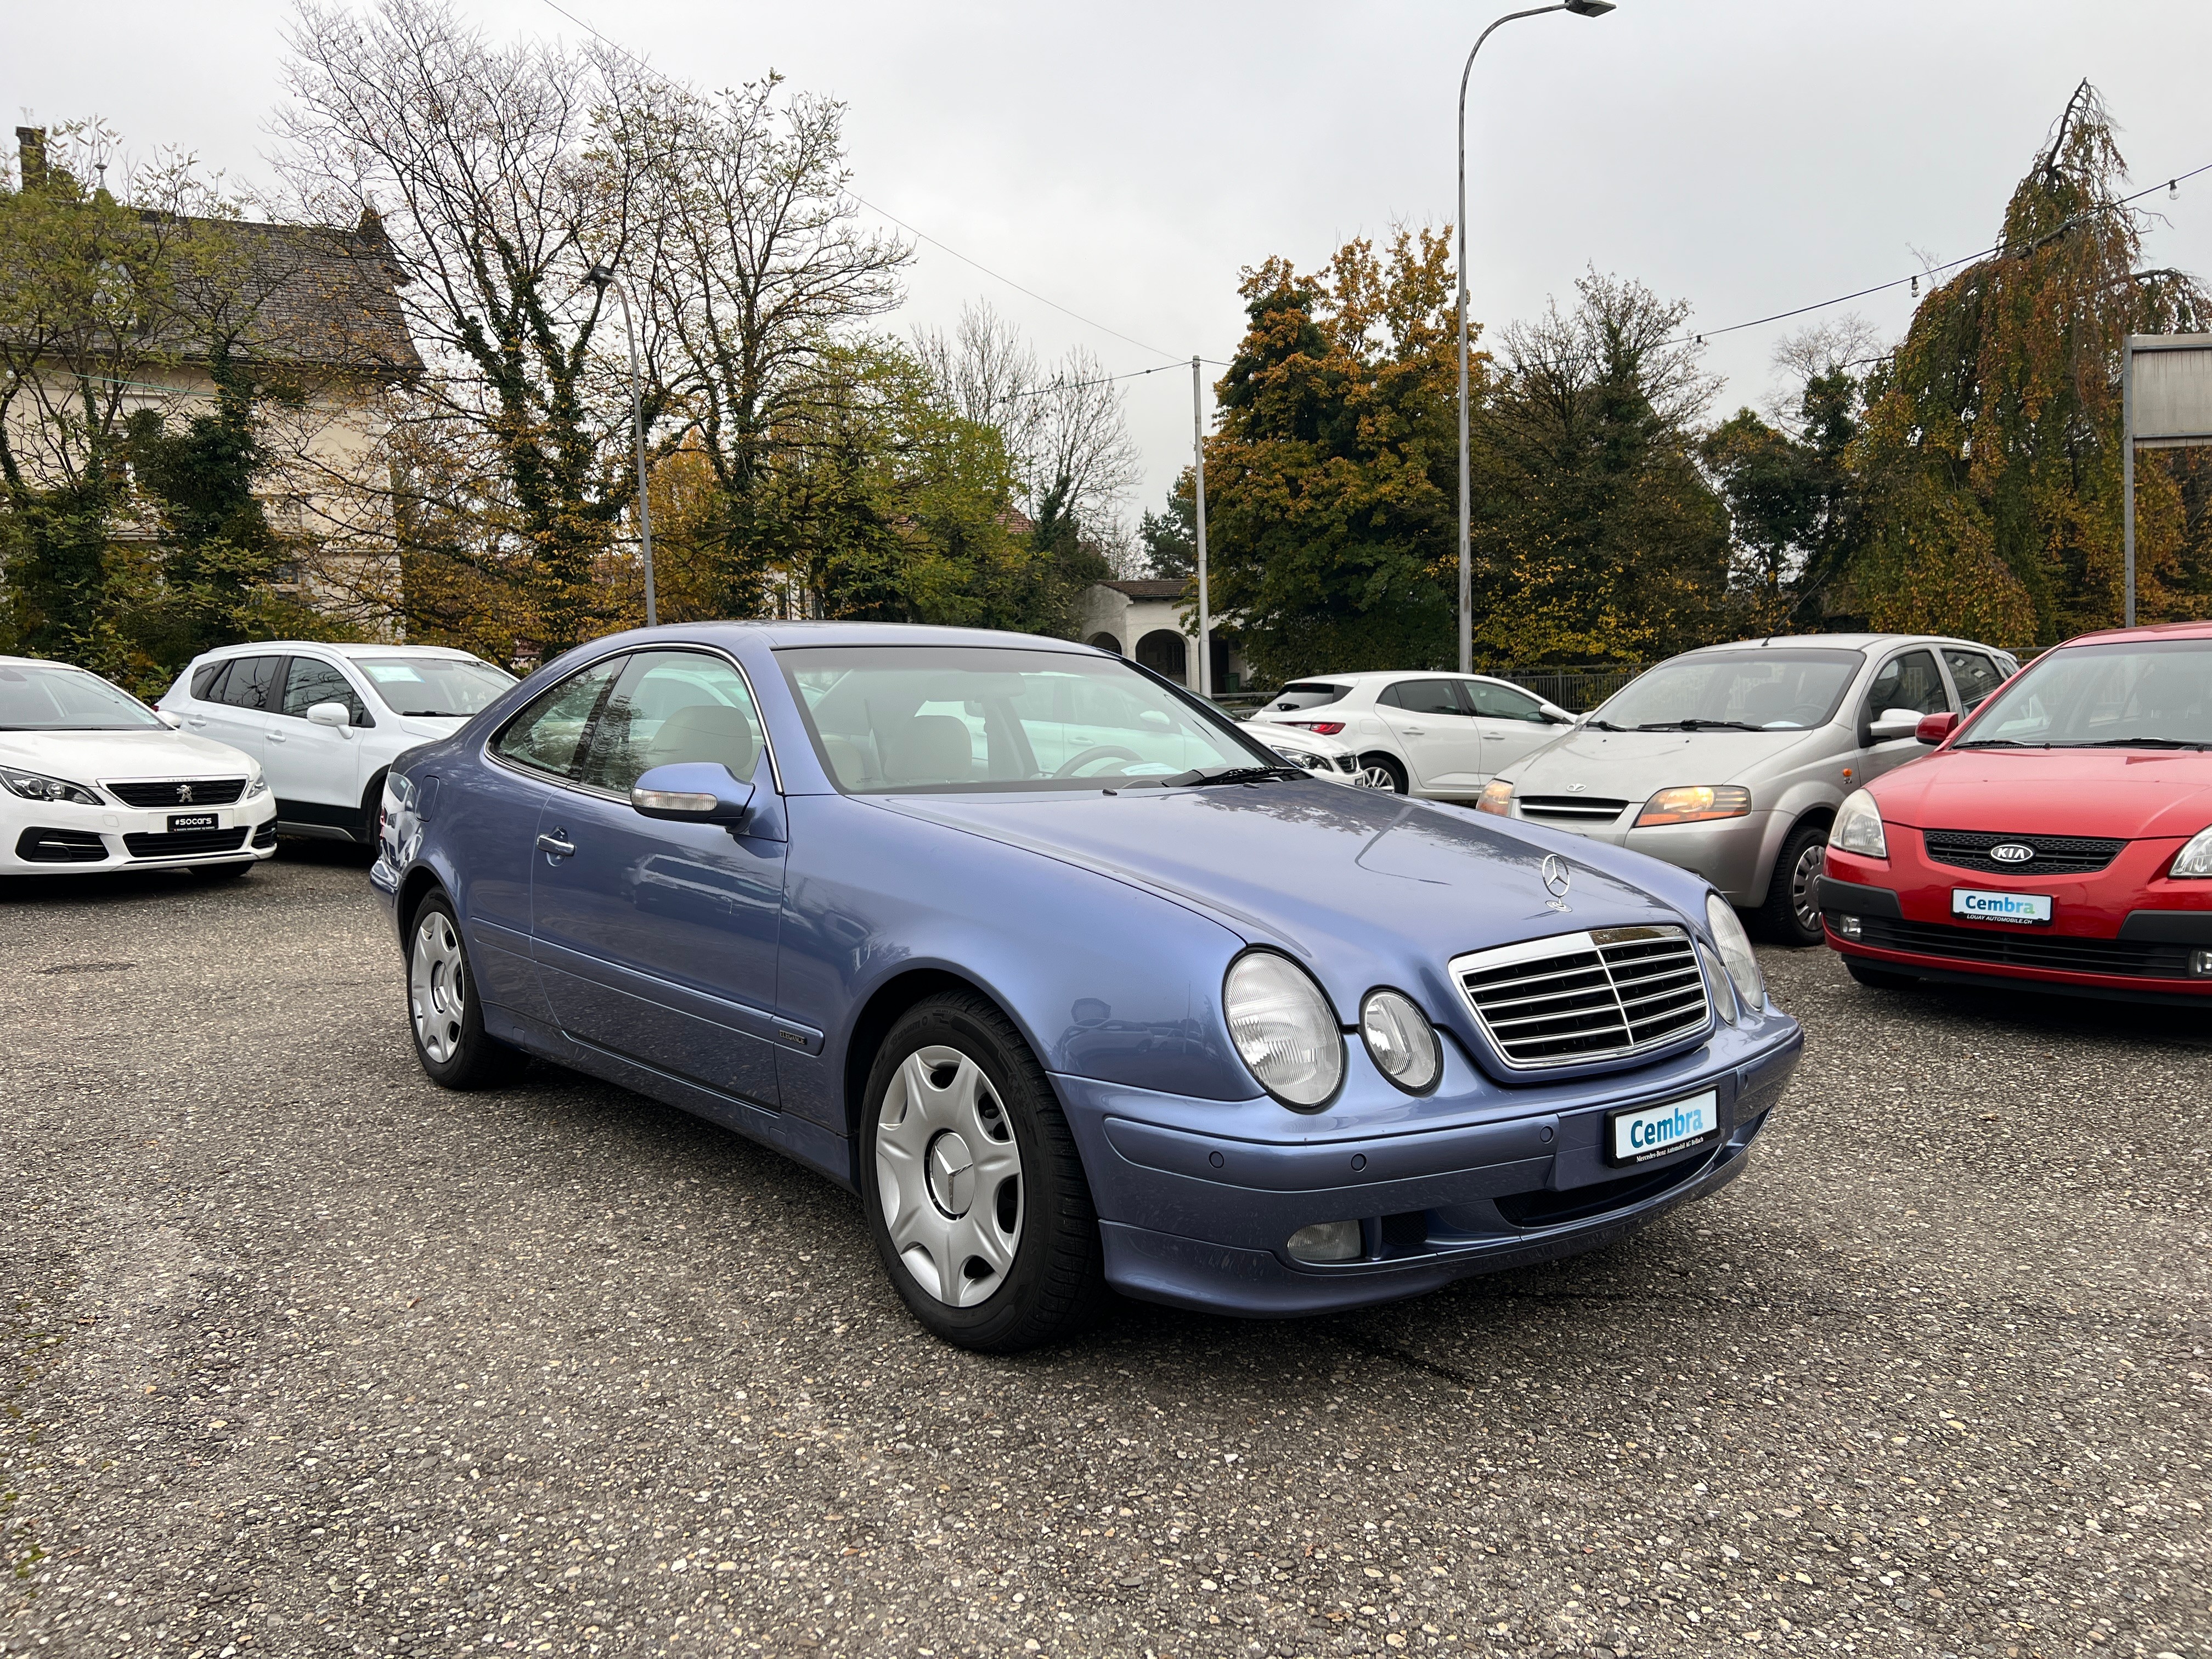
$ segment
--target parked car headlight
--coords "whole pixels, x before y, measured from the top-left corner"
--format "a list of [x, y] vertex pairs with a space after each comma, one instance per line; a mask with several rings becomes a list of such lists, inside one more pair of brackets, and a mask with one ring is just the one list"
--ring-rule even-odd
[[1753, 1013], [1765, 1008], [1765, 996], [1763, 977], [1750, 941], [1734, 908], [1718, 893], [1711, 893], [1707, 900], [1706, 916], [1719, 956], [1744, 1010]]
[[1639, 812], [1633, 827], [1689, 823], [1747, 816], [1752, 807], [1751, 792], [1744, 786], [1726, 785], [1723, 786], [1686, 786], [1662, 789], [1652, 796]]
[[1230, 970], [1224, 986], [1224, 1009], [1232, 1039], [1242, 1058], [1262, 1088], [1283, 1103], [1299, 1109], [1318, 1108], [1334, 1096], [1343, 1075], [1345, 1061], [1341, 1033], [1328, 999], [1312, 978], [1285, 957], [1269, 951], [1253, 951], [1241, 957]]
[[1887, 858], [1884, 828], [1876, 803], [1869, 792], [1861, 788], [1847, 797], [1839, 809], [1827, 842], [1830, 848], [1863, 856], [1883, 859]]
[[1716, 1008], [1723, 1020], [1733, 1026], [1740, 1022], [1741, 1011], [1728, 973], [1712, 951], [1700, 943], [1698, 947], [1698, 957], [1706, 981], [1708, 990]]
[[2177, 878], [2212, 878], [2212, 826], [2195, 836], [2179, 852], [2170, 867], [2169, 875]]
[[1477, 803], [1478, 811], [1505, 816], [1511, 816], [1515, 784], [1503, 780], [1492, 779], [1485, 787]]
[[103, 805], [101, 797], [88, 786], [13, 768], [0, 768], [0, 786], [4, 786], [9, 793], [26, 799], [46, 802], [59, 802], [94, 806]]
[[1377, 1068], [1400, 1087], [1414, 1093], [1424, 1093], [1435, 1084], [1441, 1072], [1441, 1054], [1437, 1036], [1424, 1012], [1406, 995], [1395, 990], [1379, 989], [1370, 993], [1362, 1006], [1361, 1026], [1364, 1041]]
[[249, 781], [244, 792], [244, 799], [252, 799], [266, 793], [268, 787], [264, 776], [257, 772]]

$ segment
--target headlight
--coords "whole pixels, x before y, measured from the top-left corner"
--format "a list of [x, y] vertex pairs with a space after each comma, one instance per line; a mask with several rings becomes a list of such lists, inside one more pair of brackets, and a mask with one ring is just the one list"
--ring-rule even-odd
[[1734, 908], [1717, 893], [1709, 894], [1705, 913], [1716, 947], [1742, 1008], [1753, 1012], [1763, 1010], [1765, 1000], [1764, 981], [1750, 942]]
[[1494, 778], [1485, 787], [1477, 803], [1478, 811], [1510, 817], [1515, 787], [1511, 782]]
[[1732, 1025], [1740, 1022], [1741, 1012], [1734, 988], [1726, 971], [1712, 951], [1700, 942], [1698, 946], [1698, 956], [1714, 1006], [1724, 1021]]
[[244, 798], [249, 799], [253, 799], [267, 792], [268, 787], [264, 776], [256, 773], [250, 780], [244, 792]]
[[1422, 1011], [1407, 996], [1395, 990], [1379, 989], [1370, 993], [1362, 1006], [1361, 1029], [1367, 1048], [1379, 1070], [1395, 1084], [1412, 1093], [1424, 1093], [1435, 1084], [1441, 1071], [1441, 1054], [1436, 1033]]
[[1633, 827], [1689, 823], [1747, 816], [1752, 807], [1750, 790], [1743, 786], [1686, 786], [1662, 789], [1651, 797], [1640, 811]]
[[35, 801], [60, 802], [94, 806], [103, 805], [101, 797], [88, 787], [64, 780], [10, 768], [0, 768], [0, 784], [18, 797]]
[[1887, 851], [1884, 829], [1877, 805], [1869, 792], [1861, 788], [1844, 799], [1839, 810], [1827, 842], [1830, 848], [1859, 855], [1887, 860]]
[[1331, 1006], [1315, 981], [1285, 957], [1269, 951], [1253, 951], [1240, 957], [1229, 971], [1224, 988], [1224, 1012], [1232, 1039], [1242, 1058], [1261, 1086], [1283, 1103], [1303, 1109], [1318, 1107], [1333, 1097], [1342, 1078], [1345, 1064], [1341, 1036]]
[[2168, 873], [2173, 878], [2212, 878], [2212, 827], [2209, 827], [2191, 840], [2176, 856]]

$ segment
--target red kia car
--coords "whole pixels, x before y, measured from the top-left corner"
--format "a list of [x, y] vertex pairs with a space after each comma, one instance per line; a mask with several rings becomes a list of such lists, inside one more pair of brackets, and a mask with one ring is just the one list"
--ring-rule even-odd
[[2119, 999], [2212, 1006], [2212, 622], [2087, 635], [2043, 654], [1965, 717], [1927, 715], [1919, 733], [1935, 752], [1878, 778], [1843, 802], [1829, 838], [1820, 896], [1827, 939], [1861, 983], [1897, 988], [1921, 978], [2019, 988], [2026, 984]]

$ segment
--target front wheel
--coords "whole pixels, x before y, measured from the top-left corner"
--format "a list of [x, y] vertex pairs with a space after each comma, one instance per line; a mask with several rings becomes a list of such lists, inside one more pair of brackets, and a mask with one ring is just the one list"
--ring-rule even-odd
[[513, 1080], [526, 1064], [526, 1055], [492, 1038], [485, 1030], [463, 939], [450, 903], [442, 895], [434, 895], [417, 910], [406, 954], [411, 1027], [419, 1062], [430, 1080], [447, 1089], [471, 1090], [500, 1086]]
[[1825, 942], [1819, 900], [1819, 880], [1824, 866], [1827, 827], [1816, 822], [1799, 824], [1790, 832], [1778, 855], [1761, 914], [1766, 933], [1775, 943], [1808, 949]]
[[1359, 787], [1403, 795], [1408, 793], [1408, 780], [1405, 769], [1388, 754], [1372, 753], [1360, 757]]
[[1097, 1220], [1072, 1134], [1043, 1072], [1012, 1022], [980, 994], [952, 993], [925, 1000], [897, 1021], [877, 1055], [864, 1098], [863, 1200], [880, 1258], [899, 1295], [918, 1321], [942, 1340], [964, 1348], [1004, 1354], [1048, 1343], [1086, 1325], [1103, 1305], [1105, 1289]]

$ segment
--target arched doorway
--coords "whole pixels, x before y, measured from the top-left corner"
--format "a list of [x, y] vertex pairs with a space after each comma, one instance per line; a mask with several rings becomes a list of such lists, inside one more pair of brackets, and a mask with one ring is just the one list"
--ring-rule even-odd
[[1137, 643], [1135, 658], [1139, 664], [1180, 684], [1187, 684], [1187, 641], [1180, 632], [1170, 629], [1157, 629], [1143, 636]]
[[1106, 632], [1101, 632], [1090, 636], [1085, 642], [1091, 647], [1118, 655], [1123, 654], [1121, 642], [1115, 635]]

